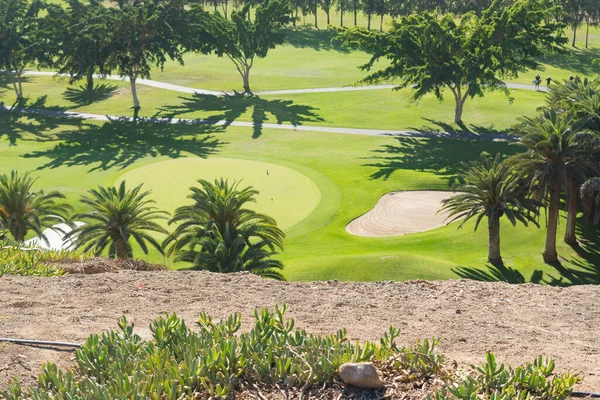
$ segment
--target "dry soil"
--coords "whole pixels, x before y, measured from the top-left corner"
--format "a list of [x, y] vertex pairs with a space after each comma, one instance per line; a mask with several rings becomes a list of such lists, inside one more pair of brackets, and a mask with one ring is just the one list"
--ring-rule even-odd
[[[556, 358], [558, 370], [580, 373], [585, 381], [578, 386], [579, 390], [600, 391], [600, 286], [583, 286], [562, 288], [525, 284], [486, 283], [463, 280], [366, 283], [329, 282], [286, 283], [266, 280], [247, 274], [220, 275], [203, 272], [139, 271], [120, 271], [86, 275], [78, 274], [54, 278], [4, 277], [0, 279], [0, 337], [6, 337], [83, 342], [89, 334], [116, 327], [117, 320], [124, 314], [142, 336], [149, 337], [148, 325], [156, 316], [169, 312], [176, 312], [191, 324], [203, 310], [218, 318], [240, 311], [244, 315], [246, 328], [250, 325], [254, 308], [287, 303], [289, 317], [296, 317], [298, 326], [315, 333], [329, 333], [346, 326], [350, 339], [362, 340], [377, 339], [391, 324], [402, 329], [401, 344], [411, 344], [419, 338], [437, 337], [441, 339], [440, 351], [461, 365], [482, 362], [486, 350], [493, 350], [501, 362], [513, 364], [531, 361], [540, 354]], [[10, 378], [15, 377], [26, 383], [33, 383], [42, 362], [50, 360], [65, 368], [73, 365], [73, 353], [0, 343], [0, 388], [4, 388]]]

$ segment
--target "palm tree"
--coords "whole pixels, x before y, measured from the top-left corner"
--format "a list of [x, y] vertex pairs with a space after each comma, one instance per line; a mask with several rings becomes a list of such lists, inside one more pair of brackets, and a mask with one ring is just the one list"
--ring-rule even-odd
[[[47, 238], [42, 233], [44, 229], [58, 223], [64, 223], [68, 221], [67, 215], [72, 209], [71, 205], [56, 201], [66, 197], [55, 190], [47, 193], [42, 190], [36, 192], [31, 189], [36, 180], [30, 176], [30, 172], [20, 174], [14, 170], [9, 174], [0, 175], [0, 226], [7, 230], [17, 242], [23, 242], [27, 234], [30, 230], [36, 233], [41, 239], [47, 242]], [[59, 228], [52, 228], [58, 231], [62, 233]]]
[[283, 250], [284, 233], [276, 225], [275, 219], [245, 207], [250, 203], [254, 203], [258, 192], [251, 187], [238, 190], [239, 182], [235, 181], [231, 184], [222, 178], [211, 183], [205, 180], [199, 180], [200, 187], [191, 187], [192, 194], [188, 196], [195, 204], [178, 208], [170, 222], [179, 224], [172, 234], [165, 240], [164, 246], [169, 248], [168, 255], [175, 254], [175, 261], [183, 261], [192, 263], [192, 268], [225, 273], [229, 272], [246, 271], [269, 278], [283, 280], [283, 276], [276, 270], [282, 270], [282, 262], [269, 258], [276, 254], [276, 249]]
[[556, 237], [559, 213], [561, 191], [566, 191], [567, 211], [567, 224], [564, 241], [574, 246], [577, 242], [575, 232], [575, 227], [579, 186], [578, 182], [583, 182], [588, 167], [592, 167], [594, 147], [589, 144], [596, 141], [594, 134], [579, 129], [575, 117], [567, 113], [559, 113], [552, 109], [543, 109], [540, 115], [534, 118], [524, 117], [517, 131], [521, 136], [520, 144], [527, 147], [527, 151], [514, 157], [515, 165], [521, 173], [529, 178], [532, 183], [538, 185], [540, 198], [548, 197], [547, 226], [546, 244], [543, 254], [544, 260], [549, 263], [558, 262], [558, 255], [556, 249]]
[[527, 226], [529, 221], [538, 226], [537, 217], [539, 213], [538, 208], [541, 204], [527, 196], [527, 188], [516, 174], [512, 174], [510, 165], [501, 159], [498, 153], [494, 159], [483, 153], [480, 158], [464, 165], [460, 175], [465, 183], [455, 185], [455, 190], [461, 193], [443, 201], [442, 211], [449, 211], [448, 219], [452, 222], [463, 218], [459, 229], [469, 220], [476, 217], [475, 229], [476, 231], [483, 218], [487, 216], [488, 228], [488, 261], [494, 265], [502, 265], [503, 263], [500, 251], [500, 218], [504, 216], [515, 226], [519, 221]]
[[574, 121], [579, 127], [600, 131], [600, 78], [590, 79], [577, 77], [572, 81], [566, 81], [562, 84], [553, 85], [546, 98], [546, 103], [551, 109], [560, 110], [571, 115], [576, 120]]
[[125, 180], [117, 187], [99, 187], [88, 192], [91, 196], [82, 196], [81, 201], [92, 208], [92, 211], [76, 214], [74, 218], [92, 221], [87, 224], [77, 227], [66, 236], [67, 240], [73, 238], [75, 246], [99, 255], [108, 247], [110, 256], [120, 259], [132, 258], [131, 238], [133, 238], [145, 254], [148, 254], [148, 243], [158, 250], [161, 254], [164, 254], [161, 245], [147, 232], [169, 233], [154, 221], [158, 219], [167, 219], [168, 212], [158, 210], [152, 205], [154, 201], [147, 198], [151, 192], [149, 191], [141, 192], [142, 185], [137, 186], [131, 190], [127, 190]]

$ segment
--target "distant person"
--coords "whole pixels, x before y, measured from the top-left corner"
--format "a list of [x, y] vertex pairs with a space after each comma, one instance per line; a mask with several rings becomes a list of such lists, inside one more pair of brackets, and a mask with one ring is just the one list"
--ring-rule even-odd
[[549, 75], [546, 79], [547, 85], [547, 87], [548, 89], [552, 81], [552, 79]]
[[573, 75], [570, 75], [569, 80], [570, 82], [574, 82], [575, 79]]
[[538, 74], [537, 73], [533, 82], [535, 87], [535, 90], [538, 91], [541, 83], [541, 76]]

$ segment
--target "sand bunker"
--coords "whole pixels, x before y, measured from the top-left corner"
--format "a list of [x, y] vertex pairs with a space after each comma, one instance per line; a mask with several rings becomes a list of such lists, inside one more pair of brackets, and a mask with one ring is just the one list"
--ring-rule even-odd
[[352, 221], [345, 228], [350, 233], [358, 236], [373, 237], [379, 237], [392, 236], [427, 231], [444, 225], [447, 213], [437, 213], [442, 205], [442, 200], [455, 196], [458, 192], [436, 191], [403, 191], [385, 194], [371, 210]]

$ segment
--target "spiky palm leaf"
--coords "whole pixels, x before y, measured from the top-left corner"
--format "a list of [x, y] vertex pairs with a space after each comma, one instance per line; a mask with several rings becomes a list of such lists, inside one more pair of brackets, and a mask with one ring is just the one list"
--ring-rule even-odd
[[[519, 222], [527, 226], [529, 222], [537, 226], [538, 209], [541, 203], [529, 197], [527, 187], [511, 169], [510, 165], [501, 159], [499, 153], [492, 159], [489, 155], [482, 154], [479, 159], [464, 164], [460, 175], [464, 183], [455, 185], [454, 189], [462, 193], [443, 201], [442, 211], [449, 212], [447, 219], [451, 222], [462, 219], [459, 229], [472, 218], [476, 218], [474, 230], [477, 230], [483, 218], [487, 218], [488, 226], [491, 230], [489, 234], [499, 234], [500, 218], [505, 217], [510, 221], [513, 226]], [[490, 249], [490, 262], [501, 262], [498, 236], [497, 243], [491, 240], [489, 246], [497, 246], [497, 249]]]
[[169, 248], [168, 254], [175, 255], [175, 260], [193, 263], [193, 268], [219, 272], [248, 271], [268, 278], [283, 279], [282, 275], [276, 270], [284, 268], [281, 262], [270, 258], [283, 248], [284, 233], [277, 227], [274, 219], [245, 207], [249, 203], [253, 203], [258, 192], [251, 187], [238, 189], [239, 183], [234, 181], [230, 186], [228, 181], [221, 178], [213, 183], [203, 180], [199, 180], [200, 187], [191, 187], [192, 194], [188, 197], [193, 200], [194, 204], [177, 208], [170, 223], [178, 223], [177, 229], [164, 241], [164, 246]]
[[[30, 229], [44, 241], [48, 243], [47, 239], [42, 233], [44, 229], [56, 224], [69, 222], [67, 216], [72, 210], [71, 206], [58, 200], [65, 198], [63, 194], [53, 191], [46, 193], [42, 190], [35, 192], [32, 188], [36, 180], [27, 172], [20, 174], [14, 170], [9, 174], [0, 175], [0, 220], [4, 228], [8, 230], [17, 242], [22, 242]], [[62, 233], [65, 233], [57, 228], [52, 228]]]
[[74, 218], [87, 220], [88, 223], [76, 228], [67, 235], [67, 239], [73, 239], [76, 246], [99, 255], [108, 247], [110, 256], [114, 256], [118, 258], [127, 258], [132, 256], [131, 238], [137, 243], [144, 253], [148, 254], [148, 244], [157, 249], [163, 255], [162, 245], [147, 232], [153, 232], [168, 234], [168, 231], [153, 221], [160, 219], [167, 219], [168, 213], [160, 210], [153, 206], [155, 202], [147, 198], [152, 192], [148, 191], [142, 192], [142, 184], [128, 191], [124, 180], [118, 187], [99, 187], [88, 192], [90, 196], [82, 196], [81, 201], [92, 208], [92, 211], [76, 214]]

